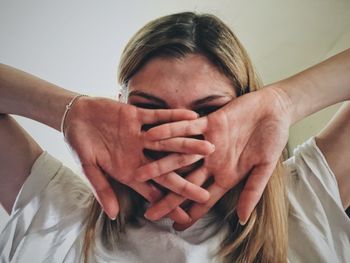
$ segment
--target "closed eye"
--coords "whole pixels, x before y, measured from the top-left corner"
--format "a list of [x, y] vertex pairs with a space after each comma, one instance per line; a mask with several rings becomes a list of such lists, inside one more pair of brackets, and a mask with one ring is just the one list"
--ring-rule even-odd
[[146, 103], [130, 103], [133, 105], [140, 108], [149, 109], [161, 109], [162, 107], [158, 105], [154, 104]]
[[196, 113], [200, 115], [200, 117], [205, 116], [217, 110], [222, 107], [221, 105], [219, 106], [208, 106], [200, 108], [194, 110]]
[[[194, 111], [199, 114], [200, 117], [205, 116], [217, 110], [223, 106], [223, 105], [215, 105], [210, 106], [207, 106], [195, 109]], [[146, 103], [132, 103], [132, 105], [133, 105], [140, 108], [149, 109], [160, 109], [165, 108], [161, 106], [156, 104]]]

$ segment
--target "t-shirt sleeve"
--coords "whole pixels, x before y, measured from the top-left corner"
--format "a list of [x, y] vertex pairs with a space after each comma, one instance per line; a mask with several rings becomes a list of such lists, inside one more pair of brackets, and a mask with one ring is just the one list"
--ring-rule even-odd
[[47, 152], [43, 152], [33, 164], [30, 174], [24, 183], [16, 198], [11, 214], [12, 215], [17, 211], [25, 208], [29, 204], [35, 207], [35, 203], [41, 203], [44, 201], [49, 201], [42, 198], [47, 197], [53, 200], [52, 202], [60, 203], [61, 199], [65, 204], [68, 198], [71, 201], [82, 198], [82, 195], [87, 194], [88, 190], [88, 187], [85, 181], [68, 168], [64, 166], [60, 161], [56, 159]]
[[17, 196], [14, 204], [12, 209], [11, 216], [20, 209], [22, 209], [29, 203], [43, 192], [50, 182], [58, 173], [62, 165], [59, 161], [50, 156], [47, 152], [43, 152], [36, 160], [33, 165], [31, 171], [29, 175], [22, 186]]
[[[0, 251], [4, 257], [11, 258], [20, 254], [20, 248], [25, 245], [26, 240], [30, 240], [34, 236], [41, 236], [46, 238], [47, 242], [40, 244], [42, 246], [60, 242], [59, 236], [67, 240], [70, 229], [78, 229], [76, 226], [86, 218], [89, 210], [89, 206], [91, 198], [91, 192], [86, 182], [59, 161], [46, 152], [44, 152], [37, 158], [32, 167], [30, 174], [24, 183], [16, 198], [9, 220], [0, 235]], [[35, 237], [33, 240], [42, 240]], [[66, 234], [60, 234], [61, 232]]]
[[302, 144], [298, 146], [294, 151], [294, 157], [286, 162], [288, 167], [292, 174], [296, 172], [298, 174], [291, 179], [294, 180], [294, 187], [298, 181], [300, 184], [300, 180], [306, 184], [307, 188], [316, 194], [321, 201], [326, 197], [333, 199], [337, 206], [342, 207], [342, 202], [340, 196], [338, 184], [335, 176], [333, 172], [327, 162], [322, 152], [317, 146], [314, 136]]
[[289, 216], [288, 220], [289, 238], [289, 256], [290, 262], [347, 262], [343, 260], [348, 258], [349, 254], [345, 248], [349, 245], [350, 227], [349, 229], [350, 222], [343, 207], [336, 178], [329, 166], [323, 154], [317, 146], [314, 137], [307, 141], [295, 149], [294, 156], [285, 162], [287, 180], [288, 184], [287, 190], [289, 203]]

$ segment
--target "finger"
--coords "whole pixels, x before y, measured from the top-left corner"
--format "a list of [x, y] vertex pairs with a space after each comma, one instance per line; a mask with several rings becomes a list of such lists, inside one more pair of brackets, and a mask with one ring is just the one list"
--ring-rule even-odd
[[266, 186], [270, 177], [272, 174], [274, 166], [270, 165], [261, 165], [254, 168], [248, 177], [247, 181], [240, 195], [237, 206], [237, 212], [241, 225], [245, 225], [249, 218], [252, 212], [259, 201]]
[[170, 190], [171, 191], [180, 195], [187, 199], [193, 200], [193, 201], [201, 203], [206, 202], [209, 198], [209, 193], [204, 189], [197, 185], [193, 184], [174, 172], [172, 172], [167, 174], [153, 179], [155, 181], [162, 186]]
[[208, 122], [206, 117], [202, 117], [195, 120], [185, 120], [172, 123], [168, 123], [157, 126], [150, 129], [144, 135], [146, 139], [151, 140], [160, 140], [175, 137], [182, 137], [194, 135], [203, 134], [207, 128]]
[[140, 194], [147, 200], [151, 203], [157, 202], [163, 196], [160, 190], [155, 186], [149, 183], [143, 183], [135, 181], [132, 181], [129, 185], [130, 187]]
[[140, 117], [140, 121], [144, 124], [150, 124], [166, 122], [170, 122], [186, 120], [191, 120], [196, 119], [198, 118], [198, 114], [196, 112], [184, 109], [163, 109], [155, 110], [143, 109], [139, 109]]
[[[152, 220], [157, 220], [161, 218], [170, 213], [177, 207], [181, 205], [186, 199], [182, 196], [172, 192], [168, 194], [162, 199], [147, 209], [145, 215]], [[187, 181], [194, 184], [199, 186], [203, 184], [209, 177], [209, 173], [207, 171], [204, 167], [201, 167], [190, 174], [186, 178]]]
[[94, 195], [107, 215], [108, 215], [110, 219], [114, 220], [117, 216], [119, 212], [119, 204], [116, 196], [106, 177], [102, 171], [98, 167], [94, 165], [89, 165], [83, 164], [82, 167], [85, 174], [87, 178], [92, 186]]
[[200, 140], [191, 138], [169, 138], [171, 139], [156, 141], [145, 141], [144, 146], [146, 148], [154, 150], [172, 152], [191, 154], [207, 155], [211, 153], [215, 150], [215, 146], [209, 142], [204, 140]]
[[191, 222], [191, 219], [189, 215], [180, 207], [176, 207], [174, 210], [169, 213], [168, 217], [174, 221], [175, 222], [179, 224], [187, 224]]
[[175, 153], [153, 162], [146, 164], [143, 166], [138, 168], [135, 172], [135, 179], [141, 182], [149, 180], [159, 176], [189, 165], [194, 163], [203, 158], [203, 155], [193, 154], [177, 154]]
[[206, 203], [200, 204], [196, 203], [192, 206], [188, 212], [188, 213], [192, 220], [190, 223], [186, 224], [180, 224], [174, 223], [174, 228], [179, 231], [182, 231], [186, 229], [192, 225], [199, 219], [203, 216], [208, 213], [208, 212], [222, 196], [226, 193], [227, 189], [222, 187], [214, 182], [211, 186], [209, 186], [208, 190], [210, 194], [210, 198]]

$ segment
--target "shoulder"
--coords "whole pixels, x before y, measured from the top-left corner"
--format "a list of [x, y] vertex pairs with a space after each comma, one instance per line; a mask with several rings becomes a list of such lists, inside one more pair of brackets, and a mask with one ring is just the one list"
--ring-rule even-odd
[[[337, 181], [334, 175], [322, 153], [315, 143], [315, 139], [312, 138], [307, 141], [295, 149], [294, 156], [285, 162], [288, 200], [289, 200], [289, 216], [288, 220], [289, 236], [289, 253], [291, 262], [304, 262], [308, 261], [327, 262], [344, 262], [350, 255], [346, 248], [350, 245], [349, 241], [350, 237], [350, 221], [343, 208], [339, 192]], [[304, 251], [308, 251], [307, 256]]]
[[316, 144], [314, 136], [293, 150], [295, 155], [289, 159], [284, 163], [288, 176], [287, 180], [290, 191], [296, 191], [302, 186], [313, 192], [317, 195], [325, 195], [331, 197], [337, 205], [342, 207], [337, 180], [334, 174], [321, 151]]
[[46, 152], [43, 152], [35, 162], [28, 177], [22, 187], [16, 199], [11, 215], [0, 236], [0, 254], [9, 261], [24, 262], [35, 252], [36, 258], [38, 262], [45, 262], [50, 253], [54, 256], [61, 257], [67, 254], [73, 246], [83, 231], [90, 208], [92, 194], [87, 185], [80, 176], [78, 176], [56, 159]]
[[83, 202], [86, 202], [91, 193], [87, 183], [85, 182], [83, 178], [74, 173], [72, 170], [65, 166], [58, 160], [46, 152], [43, 152], [34, 163], [29, 176], [24, 183], [17, 197], [11, 214], [15, 213], [17, 209], [22, 209], [33, 201], [38, 200], [42, 204], [50, 202], [52, 206], [57, 208], [63, 205], [68, 209], [74, 209], [81, 206]]

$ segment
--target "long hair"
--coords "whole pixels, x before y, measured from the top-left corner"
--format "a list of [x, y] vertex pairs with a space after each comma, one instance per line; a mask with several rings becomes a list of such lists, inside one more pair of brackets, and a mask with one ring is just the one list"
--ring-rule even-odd
[[[118, 78], [119, 84], [124, 85], [150, 60], [157, 57], [176, 58], [182, 58], [189, 54], [200, 54], [206, 57], [232, 81], [232, 86], [238, 96], [261, 89], [262, 85], [245, 50], [233, 32], [218, 18], [209, 14], [197, 14], [190, 12], [185, 12], [162, 17], [148, 23], [131, 38], [124, 50], [120, 61]], [[282, 159], [281, 157], [255, 209], [245, 227], [240, 225], [237, 217], [236, 206], [239, 195], [244, 185], [243, 181], [225, 194], [212, 210], [215, 216], [222, 225], [229, 225], [229, 230], [220, 247], [217, 256], [222, 258], [223, 263], [236, 262], [240, 263], [261, 262], [287, 262], [287, 225], [288, 205], [286, 199], [284, 177], [282, 171]], [[102, 221], [101, 239], [103, 244], [112, 249], [119, 240], [119, 236], [127, 224], [137, 224], [137, 218], [142, 217], [143, 205], [144, 200], [135, 192], [129, 188], [114, 181], [113, 184], [116, 189], [120, 203], [120, 213], [115, 221], [110, 221], [102, 211], [96, 200], [92, 202], [90, 216], [88, 222], [84, 241], [83, 252], [87, 263], [88, 254], [96, 235], [96, 228], [98, 219]]]

